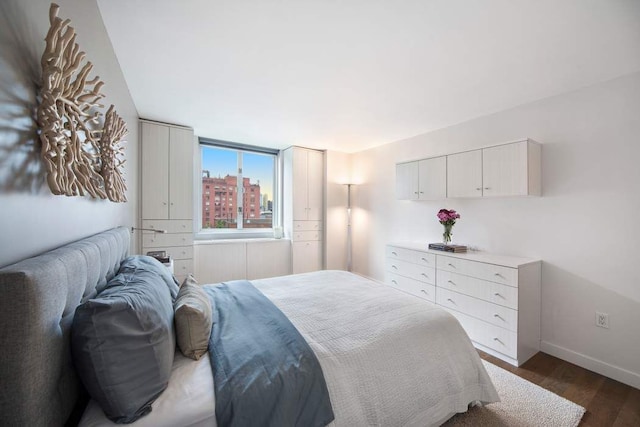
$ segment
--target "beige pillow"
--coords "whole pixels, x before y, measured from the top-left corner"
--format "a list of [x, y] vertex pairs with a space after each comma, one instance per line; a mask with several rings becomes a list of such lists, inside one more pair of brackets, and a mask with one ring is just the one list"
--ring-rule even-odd
[[182, 353], [187, 357], [197, 360], [207, 351], [212, 325], [212, 306], [209, 297], [206, 293], [203, 288], [199, 286], [194, 278], [190, 274], [185, 280], [180, 288], [174, 307], [175, 311], [175, 323], [177, 343]]

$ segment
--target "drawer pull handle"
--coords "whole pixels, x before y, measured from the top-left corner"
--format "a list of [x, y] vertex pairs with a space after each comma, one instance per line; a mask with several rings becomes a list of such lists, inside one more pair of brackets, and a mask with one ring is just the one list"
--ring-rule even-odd
[[427, 295], [428, 295], [428, 292], [426, 290], [422, 289], [421, 288], [421, 292], [422, 292]]
[[498, 314], [497, 314], [492, 315], [496, 318], [500, 318], [499, 319], [504, 321], [504, 319]]
[[494, 336], [493, 340], [500, 343], [504, 345], [504, 344], [499, 338], [495, 337]]
[[449, 280], [446, 282], [450, 283], [455, 286], [456, 285], [455, 282], [451, 281], [453, 280]]
[[393, 265], [391, 266], [392, 268], [397, 270], [397, 266]]
[[485, 190], [489, 190], [491, 188], [489, 187], [484, 187]]
[[392, 254], [397, 256], [397, 253], [394, 251], [391, 252]]
[[396, 280], [391, 280], [391, 282], [397, 285], [398, 284]]
[[455, 304], [455, 303], [451, 298], [447, 298], [447, 302], [448, 301], [452, 303]]
[[429, 278], [428, 275], [424, 274], [426, 273], [422, 273], [420, 274], [426, 278]]
[[476, 189], [477, 191], [481, 191], [483, 189], [481, 187], [477, 187]]
[[421, 256], [421, 260], [427, 262], [429, 261], [425, 258], [423, 257], [422, 257]]
[[502, 298], [504, 298], [499, 292], [495, 292], [494, 295], [495, 296]]
[[456, 268], [455, 265], [454, 265], [450, 263], [448, 263], [448, 267], [449, 266], [453, 268]]
[[495, 276], [503, 278], [505, 277], [503, 276], [499, 273], [494, 273]]

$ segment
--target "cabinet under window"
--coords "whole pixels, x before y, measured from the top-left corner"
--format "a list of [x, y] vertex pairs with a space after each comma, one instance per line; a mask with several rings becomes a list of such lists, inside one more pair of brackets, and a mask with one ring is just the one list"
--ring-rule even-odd
[[202, 231], [213, 232], [222, 232], [243, 230], [260, 231], [255, 229], [273, 229], [274, 210], [277, 205], [276, 198], [276, 168], [278, 151], [259, 147], [253, 147], [222, 141], [200, 138], [201, 158], [200, 213]]

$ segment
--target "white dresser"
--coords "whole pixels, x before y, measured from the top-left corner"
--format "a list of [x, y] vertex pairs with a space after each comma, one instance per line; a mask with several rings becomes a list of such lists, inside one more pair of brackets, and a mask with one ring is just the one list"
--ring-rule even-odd
[[541, 261], [533, 259], [494, 255], [481, 252], [458, 254], [426, 250], [412, 244], [394, 244], [386, 246], [386, 284], [437, 304], [455, 316], [464, 328], [476, 347], [518, 367], [540, 350], [540, 303]]

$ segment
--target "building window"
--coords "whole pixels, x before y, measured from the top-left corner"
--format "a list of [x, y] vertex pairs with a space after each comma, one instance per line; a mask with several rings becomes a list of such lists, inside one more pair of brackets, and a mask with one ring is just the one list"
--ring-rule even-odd
[[[214, 237], [218, 235], [225, 238], [234, 233], [241, 237], [251, 234], [272, 235], [274, 213], [272, 208], [277, 205], [276, 170], [278, 151], [259, 147], [253, 147], [222, 141], [200, 138], [202, 179], [200, 187], [200, 208], [198, 212], [202, 234]], [[206, 211], [207, 202], [206, 189], [211, 187], [228, 191], [225, 198], [216, 197], [215, 202], [220, 201], [221, 208], [217, 208], [213, 213], [213, 218], [207, 218]]]

